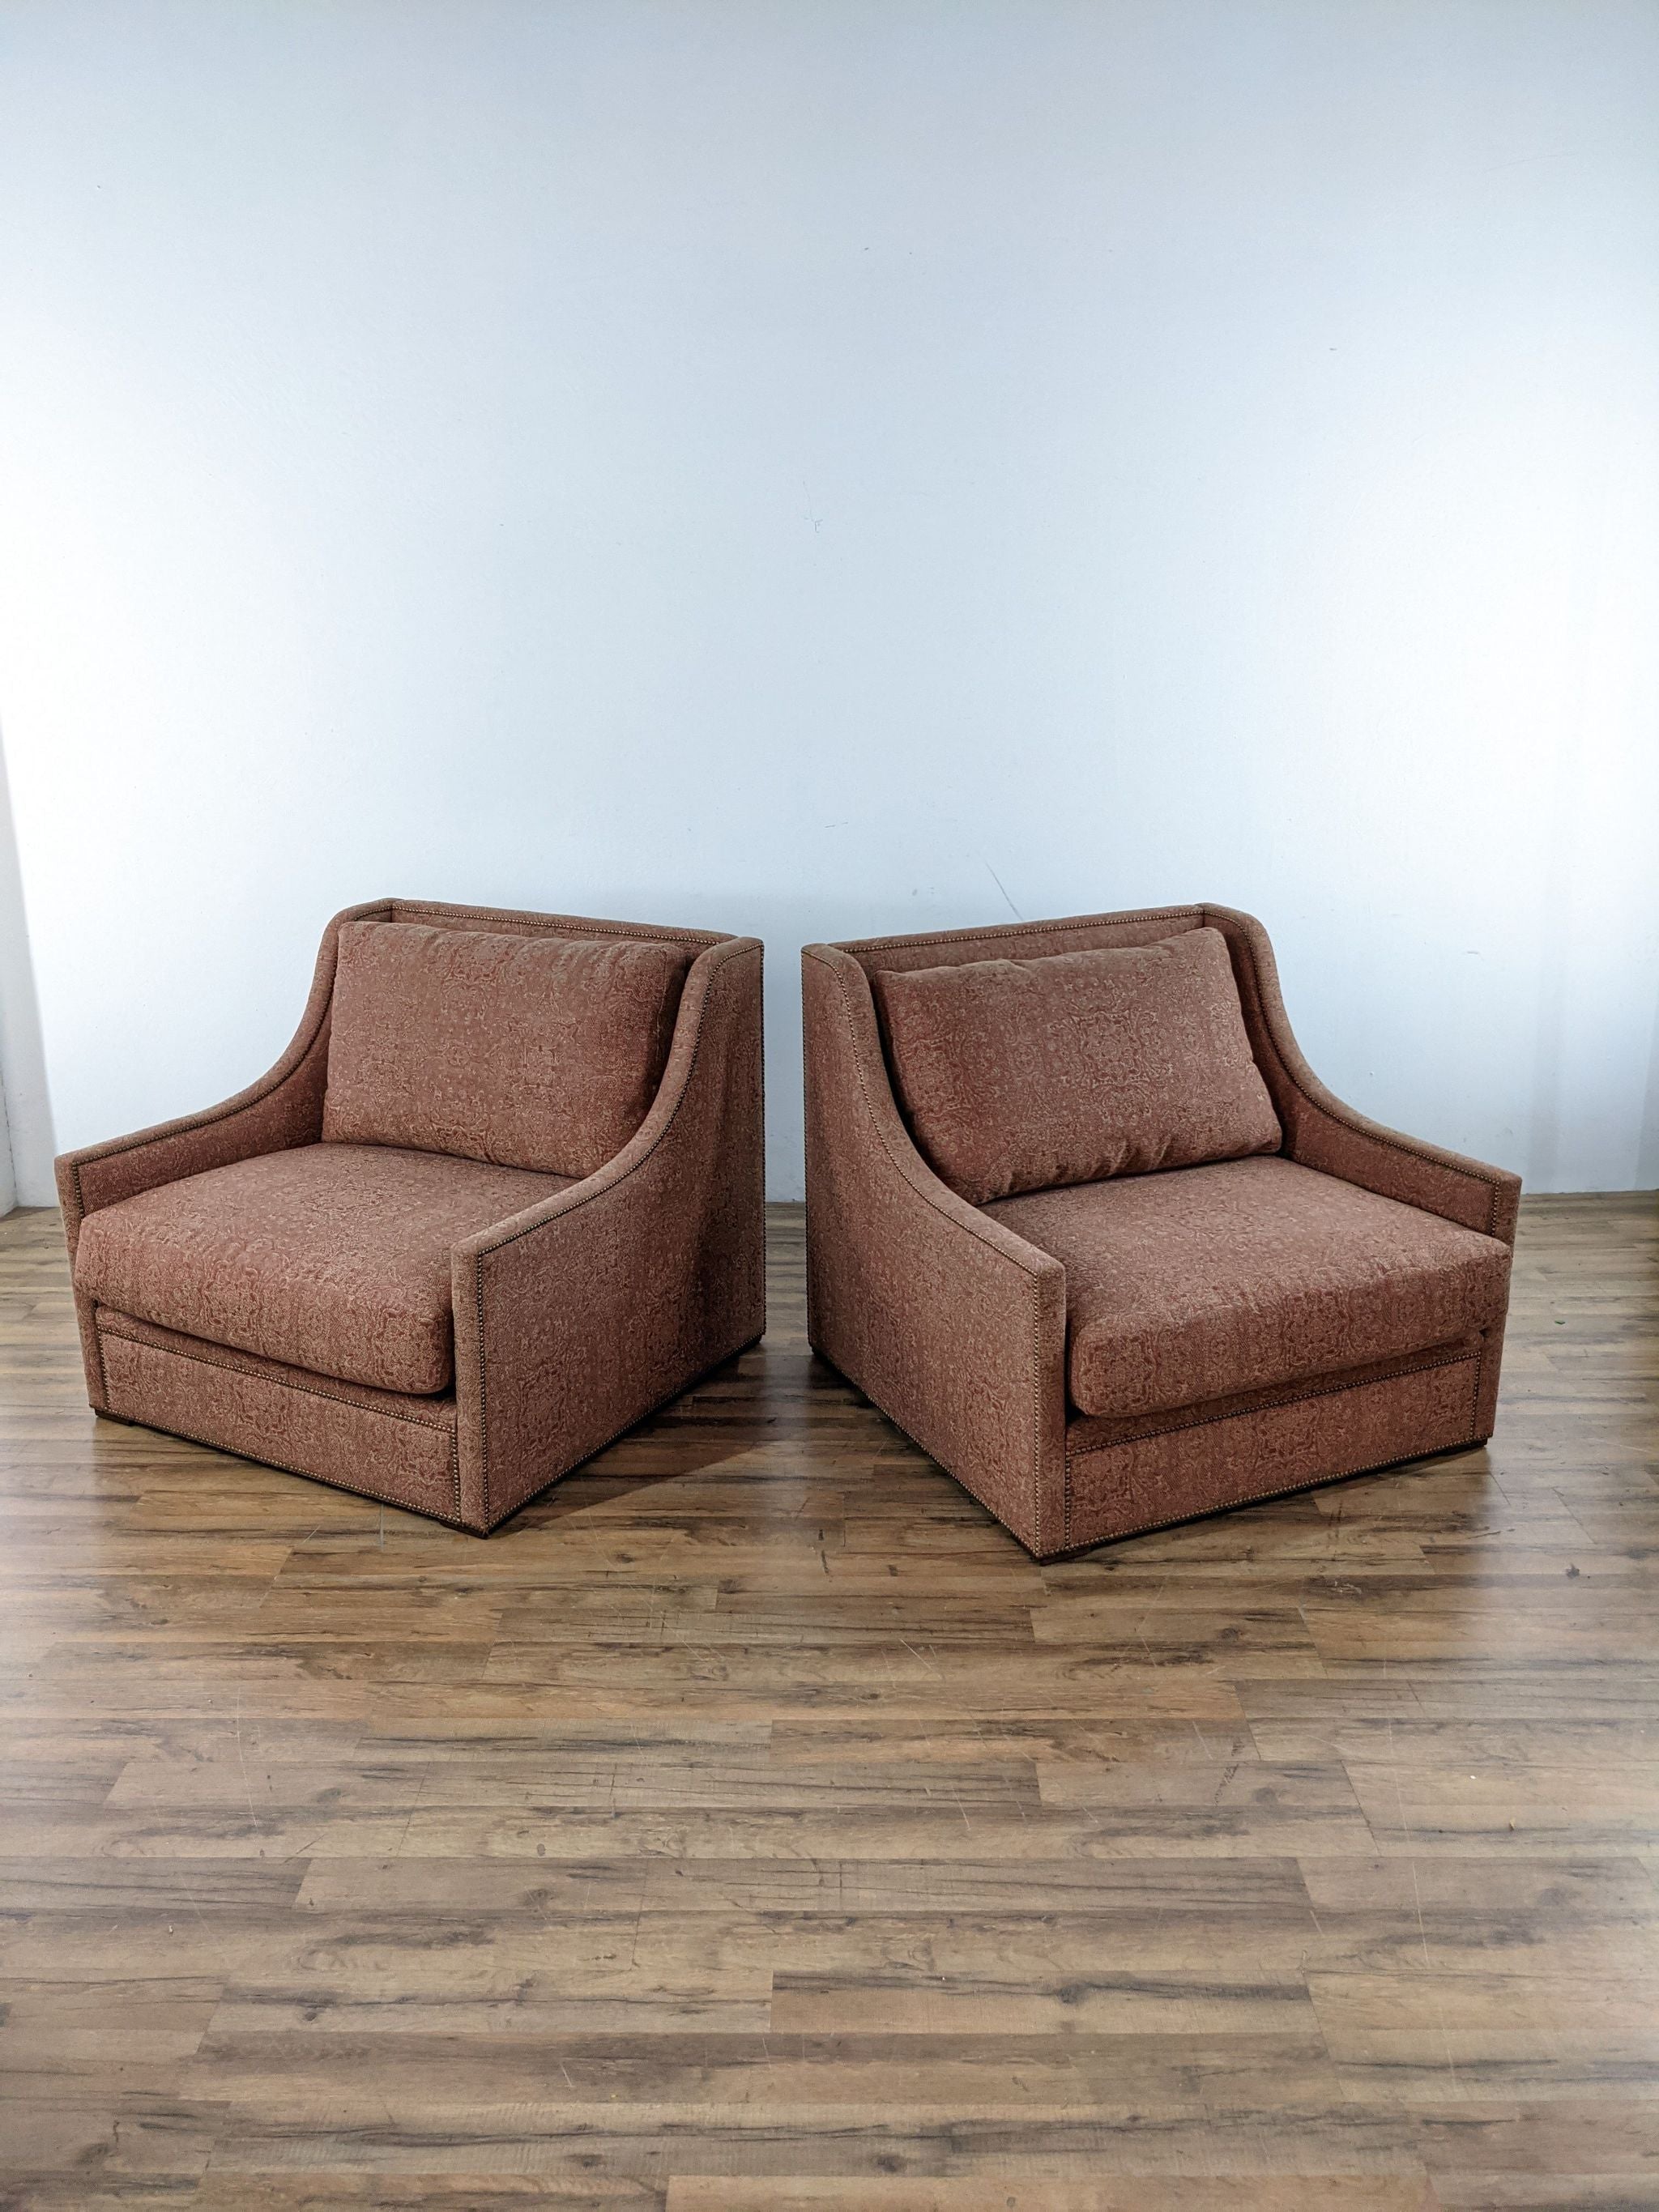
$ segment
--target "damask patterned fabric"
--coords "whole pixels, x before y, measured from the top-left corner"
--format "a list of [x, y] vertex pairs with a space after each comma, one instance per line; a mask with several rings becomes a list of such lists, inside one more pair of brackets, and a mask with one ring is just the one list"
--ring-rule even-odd
[[1010, 1198], [987, 1209], [992, 1218], [1060, 1261], [1066, 1270], [1070, 1399], [1083, 1413], [1121, 1416], [1175, 1408], [1360, 1366], [1469, 1338], [1504, 1315], [1510, 1254], [1496, 1240], [1283, 1158], [1253, 1158]]
[[522, 936], [403, 922], [356, 921], [341, 929], [322, 1131], [325, 1141], [408, 1147], [579, 1178], [593, 1171], [621, 1150], [646, 1116], [660, 1082], [690, 951], [678, 944], [629, 939], [604, 942]]
[[[324, 933], [308, 1002], [289, 1048], [259, 1081], [219, 1105], [61, 1157], [58, 1174], [89, 1401], [97, 1413], [158, 1427], [483, 1532], [760, 1333], [764, 1316], [761, 946], [757, 940], [585, 917], [383, 899], [346, 910]], [[484, 1145], [537, 1160], [572, 1159], [583, 1172], [479, 1159]], [[378, 1065], [388, 1076], [383, 1115], [367, 1085]], [[343, 1012], [350, 1034], [331, 1064], [333, 1023]], [[376, 1141], [343, 1140], [361, 1111]], [[356, 998], [339, 957], [349, 939]], [[388, 1004], [374, 999], [382, 959]]]
[[1202, 927], [1151, 945], [1085, 950], [1031, 958], [999, 958], [899, 972], [878, 969], [872, 976], [895, 1087], [916, 1143], [941, 1178], [971, 1203], [981, 1205], [1017, 1193], [1278, 1150], [1282, 1134], [1267, 1090], [1254, 1061], [1224, 940], [1216, 930]]
[[185, 1334], [377, 1389], [428, 1395], [448, 1389], [454, 1376], [450, 1261], [457, 1242], [557, 1194], [569, 1180], [418, 1151], [331, 1142], [264, 1155], [173, 1182], [94, 1213], [83, 1225], [76, 1266], [76, 1288], [103, 1305]]
[[[1376, 1125], [1332, 1095], [1302, 1057], [1284, 1008], [1267, 933], [1249, 915], [1197, 904], [804, 948], [810, 1341], [1040, 1557], [1052, 1557], [1150, 1527], [1424, 1454], [1480, 1443], [1493, 1428], [1519, 1184], [1514, 1175]], [[1112, 1177], [970, 1205], [925, 1154], [924, 1116], [897, 1080], [902, 1014], [884, 1038], [878, 1014], [917, 973], [998, 963], [1036, 969], [1060, 954], [1158, 950], [1184, 938], [1220, 940], [1252, 1059], [1281, 1135], [1273, 1155]], [[1042, 1097], [1012, 1084], [987, 1109], [1000, 1131], [1054, 1138]], [[981, 1188], [1004, 1153], [960, 1122], [955, 1170]], [[1075, 1039], [1052, 1044], [1061, 1066], [1079, 1066]], [[1047, 1001], [1057, 1028], [1070, 1025], [1060, 993]], [[1077, 1158], [1052, 1149], [1040, 1172]], [[949, 1004], [942, 980], [924, 1012]]]

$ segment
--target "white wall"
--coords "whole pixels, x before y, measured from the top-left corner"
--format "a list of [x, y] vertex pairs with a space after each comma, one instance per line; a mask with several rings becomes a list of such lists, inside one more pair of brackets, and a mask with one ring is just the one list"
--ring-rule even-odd
[[1659, 10], [1644, 0], [457, 0], [9, 1], [0, 21], [0, 683], [58, 1140], [72, 1145], [205, 1103], [249, 1079], [287, 1040], [326, 915], [382, 892], [557, 907], [757, 931], [769, 940], [774, 1189], [799, 1189], [796, 949], [804, 939], [1212, 896], [1264, 915], [1314, 1064], [1366, 1110], [1566, 1188], [1658, 1182], [1659, 824]]
[[33, 1205], [52, 1201], [52, 1126], [34, 982], [3, 751], [0, 750], [0, 1215], [10, 1210], [19, 1199]]

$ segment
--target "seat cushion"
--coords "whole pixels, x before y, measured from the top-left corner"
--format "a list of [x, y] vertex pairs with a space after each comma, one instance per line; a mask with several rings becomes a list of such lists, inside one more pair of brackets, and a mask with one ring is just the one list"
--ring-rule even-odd
[[1084, 1414], [1127, 1415], [1181, 1407], [1249, 1390], [1320, 1376], [1459, 1341], [1500, 1320], [1506, 1307], [1510, 1250], [1496, 1240], [1279, 1158], [1255, 1158], [1012, 1197], [984, 1210], [1020, 1237], [1060, 1260], [1066, 1269], [1070, 1396]]
[[343, 1380], [386, 1390], [428, 1395], [447, 1390], [454, 1376], [450, 1253], [454, 1243], [555, 1194], [572, 1180], [422, 1152], [326, 1143], [265, 1155], [168, 1183], [90, 1214], [82, 1227], [75, 1270], [76, 1287], [105, 1305], [163, 1328]]
[[664, 941], [575, 939], [361, 921], [340, 930], [322, 1133], [325, 1140], [415, 1148], [577, 1178], [593, 1172], [628, 1142], [648, 1112], [661, 1079], [691, 950]]
[[876, 970], [872, 976], [895, 1087], [917, 1145], [945, 1182], [975, 1206], [1018, 1192], [1278, 1151], [1282, 1132], [1249, 1043], [1225, 939], [1213, 928], [1199, 928], [1150, 945], [1101, 948], [1021, 960], [1002, 958], [904, 971]]

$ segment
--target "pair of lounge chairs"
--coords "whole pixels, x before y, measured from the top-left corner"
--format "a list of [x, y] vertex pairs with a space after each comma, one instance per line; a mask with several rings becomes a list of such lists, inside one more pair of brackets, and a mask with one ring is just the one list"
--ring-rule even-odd
[[[1481, 1443], [1492, 1431], [1519, 1182], [1513, 1176], [1381, 1129], [1340, 1104], [1312, 1077], [1288, 1030], [1266, 932], [1247, 915], [1204, 905], [804, 950], [810, 1340], [1040, 1558], [1397, 1461]], [[328, 926], [298, 1034], [260, 1083], [208, 1112], [64, 1157], [58, 1172], [93, 1408], [484, 1533], [763, 1330], [762, 946], [750, 938], [392, 900], [349, 910]]]

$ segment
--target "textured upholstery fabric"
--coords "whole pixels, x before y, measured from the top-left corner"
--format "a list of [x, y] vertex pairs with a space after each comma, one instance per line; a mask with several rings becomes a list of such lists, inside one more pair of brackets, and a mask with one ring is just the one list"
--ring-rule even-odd
[[[310, 996], [294, 1041], [267, 1075], [221, 1106], [60, 1158], [57, 1173], [76, 1285], [88, 1397], [98, 1413], [153, 1425], [486, 1533], [543, 1487], [758, 1335], [764, 1323], [761, 946], [755, 940], [570, 916], [384, 900], [337, 915], [324, 934]], [[419, 1393], [340, 1379], [335, 1336], [299, 1285], [240, 1273], [234, 1299], [205, 1252], [224, 1228], [216, 1208], [183, 1267], [104, 1217], [149, 1194], [178, 1230], [196, 1201], [179, 1187], [244, 1162], [254, 1179], [306, 1174], [301, 1148], [322, 1148], [337, 1176], [349, 1147], [321, 1142], [339, 938], [351, 924], [371, 920], [541, 944], [665, 948], [684, 971], [666, 1060], [643, 1121], [598, 1171], [580, 1182], [408, 1149], [376, 1148], [374, 1172], [417, 1177], [421, 1265], [410, 1271], [409, 1209], [376, 1207], [385, 1231], [343, 1251], [335, 1225], [313, 1260], [334, 1309], [352, 1308], [359, 1285], [374, 1308], [340, 1332], [387, 1373], [420, 1370]], [[283, 1361], [153, 1322], [121, 1303], [115, 1273], [130, 1275], [161, 1312], [237, 1310], [271, 1344], [290, 1328], [323, 1367]], [[427, 1198], [458, 1177], [494, 1194], [437, 1237]], [[457, 1364], [453, 1395], [428, 1389], [441, 1344], [447, 1376], [452, 1326]], [[263, 1232], [278, 1240], [294, 1224], [266, 1217]], [[93, 1283], [112, 1269], [108, 1297]]]
[[1467, 1348], [1383, 1379], [1322, 1385], [1278, 1405], [1212, 1419], [1195, 1408], [1190, 1419], [1115, 1444], [1069, 1451], [1065, 1548], [1073, 1549], [1210, 1512], [1218, 1505], [1242, 1503], [1482, 1441], [1482, 1351]]
[[592, 1173], [623, 1148], [647, 1115], [663, 1070], [689, 955], [681, 945], [646, 940], [572, 941], [393, 921], [352, 921], [341, 932], [322, 1127], [324, 1140], [414, 1148], [574, 1177]]
[[942, 1180], [975, 1205], [1012, 1194], [1278, 1150], [1281, 1129], [1251, 1054], [1224, 939], [1205, 927], [1158, 943], [874, 973], [892, 1078], [915, 1140]]
[[1233, 1393], [1195, 1405], [1122, 1415], [1088, 1415], [1073, 1412], [1066, 1425], [1067, 1460], [1074, 1466], [1081, 1455], [1158, 1435], [1185, 1433], [1198, 1426], [1276, 1408], [1306, 1396], [1387, 1382], [1428, 1365], [1449, 1360], [1481, 1358], [1489, 1337], [1478, 1334], [1453, 1343], [1334, 1370], [1313, 1378], [1302, 1377], [1269, 1386]]
[[[1098, 947], [1142, 947], [1208, 928], [1224, 939], [1252, 1051], [1284, 1134], [1284, 1158], [1348, 1187], [1398, 1202], [1414, 1240], [1447, 1223], [1479, 1232], [1471, 1243], [1486, 1255], [1463, 1285], [1508, 1265], [1520, 1186], [1515, 1176], [1372, 1124], [1325, 1090], [1303, 1059], [1284, 1012], [1270, 943], [1259, 921], [1221, 907], [1193, 905], [804, 949], [810, 1341], [1041, 1557], [1366, 1468], [1484, 1440], [1493, 1428], [1501, 1357], [1503, 1299], [1494, 1291], [1476, 1334], [1367, 1364], [1346, 1343], [1328, 1345], [1337, 1372], [1304, 1376], [1269, 1391], [1236, 1390], [1170, 1413], [1068, 1415], [1066, 1267], [1012, 1225], [1018, 1200], [976, 1209], [940, 1181], [916, 1146], [897, 1107], [878, 1032], [874, 993], [905, 972], [1001, 958], [1028, 960]], [[1418, 1322], [1397, 1335], [1459, 1334], [1456, 1267], [1410, 1292]], [[1208, 1167], [1109, 1184], [1124, 1193], [1224, 1170]], [[1249, 1158], [1225, 1172], [1274, 1170], [1281, 1160]]]
[[1063, 1517], [1065, 1401], [1065, 1284], [1062, 1267], [964, 1201], [934, 1174], [911, 1144], [887, 1082], [871, 993], [859, 964], [839, 947], [808, 946], [803, 959], [806, 1085], [809, 1334], [812, 1345], [1040, 1555], [1060, 1547]]
[[450, 1255], [456, 1242], [567, 1187], [567, 1180], [418, 1151], [323, 1143], [257, 1158], [173, 1182], [96, 1212], [84, 1226], [75, 1269], [77, 1288], [102, 1304], [193, 1337], [382, 1390], [428, 1394], [447, 1389], [453, 1377]]
[[462, 1518], [454, 1396], [416, 1396], [361, 1388], [167, 1330], [100, 1306], [94, 1317], [106, 1386], [120, 1407], [120, 1417], [444, 1519]]
[[1100, 945], [1150, 945], [1186, 931], [1212, 927], [1226, 940], [1253, 1053], [1283, 1128], [1285, 1156], [1512, 1243], [1521, 1183], [1515, 1175], [1379, 1126], [1337, 1098], [1320, 1082], [1300, 1052], [1284, 1007], [1272, 946], [1262, 924], [1248, 915], [1211, 904], [998, 926], [984, 930], [863, 941], [842, 947], [873, 984], [885, 973], [996, 957], [1029, 958]]
[[764, 1324], [764, 1157], [762, 1066], [762, 946], [736, 938], [717, 944], [699, 958], [687, 979], [673, 1045], [653, 1112], [626, 1148], [599, 1172], [544, 1203], [457, 1243], [453, 1260], [462, 1479], [467, 1522], [487, 1528], [762, 1333]]
[[1066, 1274], [1070, 1395], [1081, 1413], [1128, 1415], [1203, 1402], [1454, 1343], [1504, 1318], [1510, 1251], [1496, 1240], [1278, 1158], [1247, 1159], [1018, 1196], [988, 1208], [993, 1218], [1060, 1261]]

